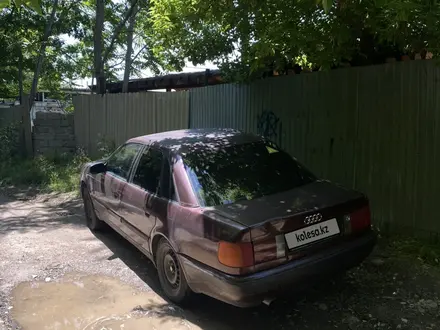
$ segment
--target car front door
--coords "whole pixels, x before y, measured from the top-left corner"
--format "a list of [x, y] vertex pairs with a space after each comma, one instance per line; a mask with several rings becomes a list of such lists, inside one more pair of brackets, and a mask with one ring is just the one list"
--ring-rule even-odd
[[101, 176], [100, 181], [101, 191], [97, 194], [96, 199], [103, 205], [105, 214], [105, 220], [116, 226], [120, 227], [120, 206], [121, 198], [130, 175], [132, 166], [137, 155], [143, 146], [139, 144], [131, 143], [122, 146], [111, 155], [106, 162], [107, 170], [105, 174]]
[[168, 201], [167, 196], [163, 196], [163, 186], [162, 179], [165, 172], [169, 173], [169, 171], [164, 171], [164, 166], [169, 166], [162, 152], [154, 147], [144, 149], [140, 156], [133, 172], [131, 181], [126, 186], [121, 202], [121, 215], [126, 226], [123, 231], [131, 231], [130, 237], [149, 252], [149, 243], [151, 232], [155, 225], [158, 218], [163, 217], [162, 211], [166, 211]]

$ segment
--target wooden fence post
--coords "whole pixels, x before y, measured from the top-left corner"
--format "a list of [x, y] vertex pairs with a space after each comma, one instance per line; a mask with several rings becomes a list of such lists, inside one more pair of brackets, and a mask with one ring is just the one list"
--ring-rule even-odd
[[29, 97], [30, 96], [26, 95], [23, 97], [23, 101], [21, 105], [22, 109], [22, 123], [24, 140], [25, 150], [25, 154], [24, 152], [25, 157], [29, 158], [33, 157], [33, 153], [32, 132], [30, 115], [29, 102]]

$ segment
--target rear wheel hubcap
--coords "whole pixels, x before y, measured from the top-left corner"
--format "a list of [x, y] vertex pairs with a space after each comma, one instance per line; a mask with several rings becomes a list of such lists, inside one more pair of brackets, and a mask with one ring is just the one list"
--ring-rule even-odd
[[174, 288], [178, 287], [180, 283], [180, 270], [175, 256], [174, 253], [170, 252], [164, 256], [164, 270], [165, 276], [170, 285]]

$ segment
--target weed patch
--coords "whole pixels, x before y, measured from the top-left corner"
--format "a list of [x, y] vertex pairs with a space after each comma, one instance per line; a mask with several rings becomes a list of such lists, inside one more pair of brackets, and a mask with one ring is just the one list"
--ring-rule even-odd
[[78, 153], [74, 156], [46, 157], [41, 156], [31, 159], [25, 159], [13, 158], [0, 163], [0, 185], [21, 187], [22, 186], [37, 186], [43, 191], [69, 192], [78, 190], [80, 172], [83, 164], [90, 160], [82, 153]]
[[416, 238], [407, 236], [391, 236], [388, 240], [389, 249], [391, 253], [395, 253], [401, 256], [405, 256], [411, 258], [416, 258], [425, 263], [435, 266], [440, 266], [440, 244], [438, 241], [423, 239]]

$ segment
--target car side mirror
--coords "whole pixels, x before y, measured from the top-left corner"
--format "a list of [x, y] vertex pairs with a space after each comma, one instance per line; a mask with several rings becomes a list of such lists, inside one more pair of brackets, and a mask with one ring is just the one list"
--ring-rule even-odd
[[107, 170], [107, 165], [105, 163], [99, 162], [100, 163], [95, 163], [95, 164], [91, 166], [89, 170], [91, 174], [96, 174], [105, 173]]

